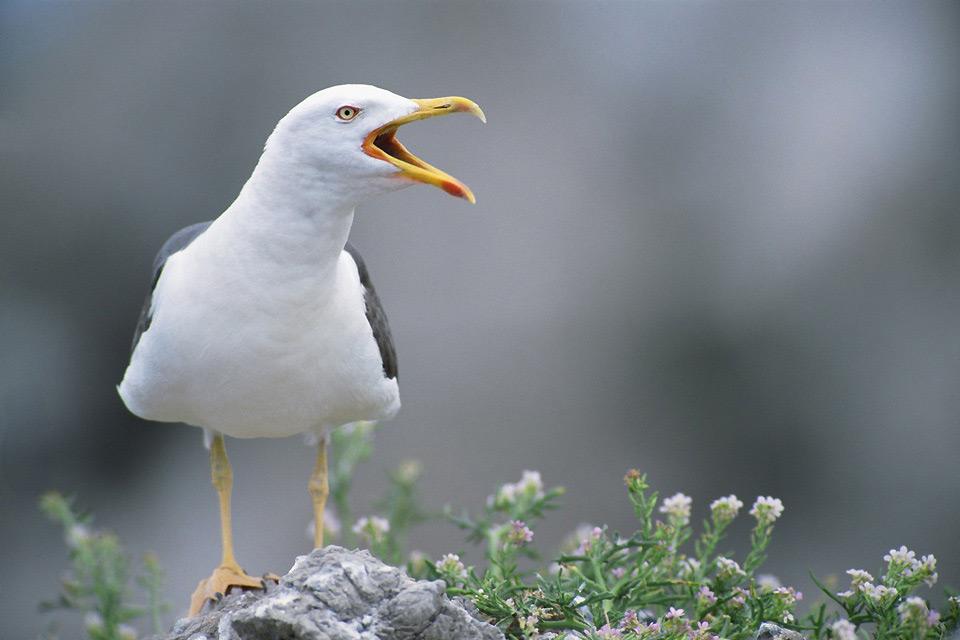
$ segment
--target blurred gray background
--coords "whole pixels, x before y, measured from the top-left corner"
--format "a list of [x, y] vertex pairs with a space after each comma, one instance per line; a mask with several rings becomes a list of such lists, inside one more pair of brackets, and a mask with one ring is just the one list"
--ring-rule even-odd
[[[6, 638], [34, 637], [48, 624], [35, 605], [54, 594], [66, 558], [59, 531], [35, 510], [36, 497], [50, 487], [72, 492], [137, 553], [155, 549], [168, 573], [168, 596], [180, 614], [190, 591], [218, 560], [216, 505], [199, 430], [145, 422], [127, 413], [116, 393], [155, 251], [172, 231], [222, 212], [247, 178], [274, 123], [309, 92], [341, 82], [369, 82], [415, 98], [462, 94], [482, 104], [490, 124], [458, 117], [405, 128], [403, 139], [422, 156], [463, 179], [479, 196], [476, 208], [422, 186], [360, 206], [353, 232], [388, 311], [400, 357], [403, 410], [377, 437], [375, 457], [360, 470], [355, 499], [361, 515], [384, 488], [385, 471], [408, 457], [424, 462], [424, 500], [478, 508], [498, 483], [539, 468], [548, 484], [568, 487], [565, 506], [536, 531], [548, 550], [580, 521], [632, 527], [620, 477], [637, 466], [663, 491], [692, 494], [697, 521], [717, 495], [777, 495], [787, 504], [766, 568], [814, 596], [807, 569], [822, 576], [856, 567], [877, 570], [883, 552], [900, 543], [939, 557], [942, 583], [960, 586], [960, 393], [960, 117], [960, 5], [952, 2], [535, 3], [203, 2], [55, 3], [5, 0], [0, 5], [0, 561], [4, 572], [0, 613]], [[235, 473], [235, 522], [239, 558], [251, 572], [285, 571], [307, 549], [309, 449], [295, 439], [229, 442]], [[479, 560], [451, 525], [421, 527], [412, 545], [435, 556], [453, 549]], [[729, 546], [744, 549], [745, 521]]]

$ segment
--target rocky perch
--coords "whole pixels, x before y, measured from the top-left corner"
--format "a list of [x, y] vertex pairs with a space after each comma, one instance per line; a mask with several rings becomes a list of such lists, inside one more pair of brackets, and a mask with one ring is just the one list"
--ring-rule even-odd
[[756, 640], [806, 640], [806, 638], [799, 632], [783, 628], [776, 624], [768, 622], [764, 622], [760, 626], [756, 636]]
[[227, 596], [210, 610], [192, 618], [180, 620], [164, 640], [503, 640], [503, 635], [493, 626], [477, 618], [461, 604], [447, 598], [443, 581], [417, 581], [408, 577], [403, 570], [386, 565], [365, 551], [350, 551], [334, 545], [298, 558], [289, 573], [265, 591], [253, 591]]

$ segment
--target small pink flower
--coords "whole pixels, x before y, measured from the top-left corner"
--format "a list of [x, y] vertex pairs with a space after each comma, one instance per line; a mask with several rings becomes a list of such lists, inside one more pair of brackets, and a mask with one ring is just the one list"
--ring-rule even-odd
[[707, 586], [702, 586], [699, 590], [697, 596], [700, 601], [705, 604], [711, 605], [717, 602], [717, 598], [713, 591]]
[[507, 534], [507, 540], [517, 546], [523, 546], [532, 541], [534, 536], [533, 532], [526, 525], [523, 521], [515, 520], [510, 523], [511, 528]]
[[621, 633], [618, 629], [611, 627], [608, 623], [597, 631], [597, 636], [602, 640], [619, 640], [623, 637]]

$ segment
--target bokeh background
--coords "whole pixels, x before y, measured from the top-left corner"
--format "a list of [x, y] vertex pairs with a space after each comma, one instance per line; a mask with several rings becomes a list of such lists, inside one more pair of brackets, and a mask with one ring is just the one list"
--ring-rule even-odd
[[[766, 568], [814, 596], [807, 569], [826, 577], [854, 566], [876, 571], [884, 551], [900, 543], [939, 557], [942, 581], [960, 587], [960, 328], [960, 55], [960, 5], [952, 2], [452, 2], [5, 2], [0, 3], [0, 369], [0, 616], [6, 638], [33, 638], [50, 623], [35, 607], [54, 594], [66, 558], [58, 530], [37, 513], [35, 500], [49, 487], [72, 492], [137, 553], [155, 550], [168, 574], [168, 596], [177, 612], [218, 557], [216, 508], [199, 431], [188, 426], [148, 424], [127, 413], [116, 393], [155, 251], [172, 231], [222, 212], [244, 183], [272, 126], [295, 103], [318, 88], [345, 82], [370, 82], [412, 97], [465, 94], [485, 107], [490, 124], [456, 118], [405, 128], [403, 139], [419, 153], [465, 180], [479, 196], [476, 208], [422, 186], [361, 205], [353, 232], [388, 311], [399, 352], [404, 410], [377, 435], [376, 453], [357, 476], [356, 509], [362, 514], [383, 489], [386, 470], [411, 457], [423, 461], [425, 503], [478, 508], [496, 485], [532, 468], [568, 490], [564, 507], [536, 532], [547, 550], [580, 522], [632, 526], [620, 479], [629, 466], [647, 471], [659, 489], [693, 495], [697, 520], [717, 495], [779, 495], [787, 506]], [[251, 572], [284, 571], [307, 548], [309, 449], [296, 439], [228, 443], [235, 470], [235, 517], [239, 558]], [[478, 560], [452, 525], [422, 526], [413, 544], [433, 556], [457, 549]], [[730, 547], [744, 548], [745, 522]]]

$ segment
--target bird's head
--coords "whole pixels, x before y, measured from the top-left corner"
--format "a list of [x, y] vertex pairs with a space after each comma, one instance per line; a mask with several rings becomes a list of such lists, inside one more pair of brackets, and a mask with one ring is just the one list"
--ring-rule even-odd
[[415, 121], [458, 112], [471, 113], [485, 122], [484, 114], [478, 105], [466, 98], [454, 97], [427, 99], [410, 99], [370, 85], [339, 85], [322, 90], [310, 96], [295, 107], [280, 121], [267, 143], [267, 150], [319, 173], [318, 179], [348, 198], [360, 200], [370, 196], [399, 189], [417, 182], [434, 185], [455, 196], [474, 202], [475, 198], [468, 187], [455, 178], [420, 159], [404, 147], [395, 136], [400, 125]]

